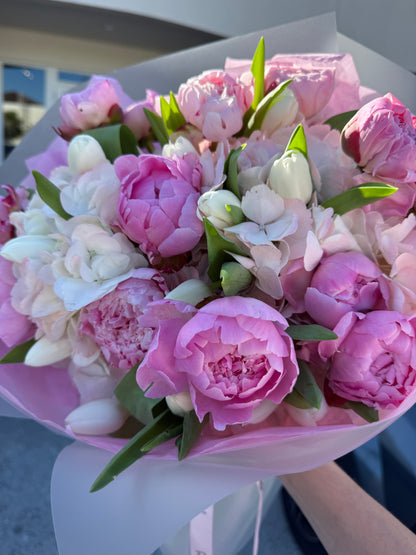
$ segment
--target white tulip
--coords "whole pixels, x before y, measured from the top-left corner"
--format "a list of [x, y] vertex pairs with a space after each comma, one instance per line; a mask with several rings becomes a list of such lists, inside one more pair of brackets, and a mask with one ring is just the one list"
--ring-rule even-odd
[[275, 411], [277, 405], [271, 401], [266, 398], [260, 405], [254, 408], [252, 417], [246, 424], [256, 424], [262, 422]]
[[42, 252], [54, 252], [57, 248], [58, 243], [55, 239], [42, 235], [25, 235], [10, 240], [5, 243], [0, 252], [3, 257], [11, 261], [20, 263], [26, 258], [39, 258]]
[[73, 433], [84, 435], [105, 435], [117, 431], [124, 423], [128, 416], [126, 409], [114, 398], [108, 398], [91, 401], [80, 406], [73, 411], [66, 417], [65, 422], [71, 429]]
[[295, 422], [302, 426], [316, 426], [319, 421], [326, 415], [328, 408], [327, 404], [324, 397], [322, 396], [321, 406], [320, 409], [313, 408], [309, 409], [301, 409], [293, 406], [288, 403], [285, 404], [287, 411], [292, 418]]
[[237, 196], [229, 190], [222, 189], [220, 190], [212, 190], [208, 191], [201, 196], [198, 201], [198, 209], [200, 213], [209, 220], [212, 225], [221, 230], [234, 224], [230, 212], [227, 210], [226, 205], [241, 207], [241, 203]]
[[200, 280], [196, 279], [191, 279], [182, 283], [174, 289], [168, 293], [165, 297], [167, 299], [186, 302], [191, 305], [196, 306], [200, 302], [211, 295], [212, 293], [210, 289], [207, 284]]
[[269, 108], [261, 125], [261, 131], [265, 132], [270, 135], [279, 128], [288, 126], [295, 122], [297, 117], [299, 108], [298, 103], [294, 94], [289, 88], [286, 88], [278, 97], [277, 101]]
[[288, 199], [297, 198], [301, 200], [306, 204], [311, 198], [313, 187], [308, 161], [302, 153], [295, 151], [290, 151], [274, 162], [270, 171], [269, 182], [270, 187], [283, 198]]
[[102, 148], [96, 139], [87, 135], [76, 135], [71, 141], [68, 150], [68, 165], [73, 175], [77, 175], [91, 170], [102, 163], [106, 161], [106, 157]]
[[178, 416], [183, 416], [188, 412], [193, 411], [193, 406], [189, 392], [185, 391], [177, 394], [170, 395], [165, 398], [167, 404], [169, 408], [172, 413]]
[[48, 366], [69, 357], [72, 353], [72, 348], [68, 339], [62, 339], [51, 342], [44, 336], [35, 343], [30, 349], [26, 355], [25, 360], [25, 365], [36, 367]]

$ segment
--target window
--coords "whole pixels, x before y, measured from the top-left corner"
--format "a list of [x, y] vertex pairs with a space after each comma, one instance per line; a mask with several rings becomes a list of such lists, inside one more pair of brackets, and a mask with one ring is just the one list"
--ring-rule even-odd
[[2, 66], [3, 98], [3, 131], [2, 135], [4, 147], [0, 153], [0, 162], [17, 146], [23, 137], [37, 122], [43, 115], [52, 103], [76, 85], [88, 80], [88, 75], [60, 71], [54, 68], [36, 68], [20, 66], [4, 65]]

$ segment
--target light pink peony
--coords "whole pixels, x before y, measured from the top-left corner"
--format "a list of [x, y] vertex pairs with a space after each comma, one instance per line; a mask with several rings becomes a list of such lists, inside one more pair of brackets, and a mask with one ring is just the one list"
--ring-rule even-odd
[[131, 104], [124, 112], [123, 117], [123, 123], [129, 127], [133, 132], [136, 138], [139, 140], [146, 136], [149, 132], [151, 127], [149, 122], [143, 110], [145, 108], [151, 111], [155, 111], [155, 99], [157, 95], [154, 91], [148, 90], [146, 92], [146, 100]]
[[[326, 54], [286, 55], [275, 55], [271, 60], [266, 60], [265, 71], [265, 93], [267, 94], [285, 80], [294, 79], [290, 86], [299, 104], [299, 110], [307, 120], [311, 120], [315, 123], [323, 122], [333, 115], [356, 108], [360, 108], [359, 79], [352, 57], [347, 54], [336, 55]], [[227, 59], [225, 69], [236, 79], [250, 70], [250, 61]]]
[[114, 79], [97, 76], [93, 76], [89, 82], [87, 88], [80, 92], [67, 94], [62, 97], [61, 102], [60, 112], [62, 124], [58, 129], [61, 136], [67, 140], [79, 133], [86, 130], [113, 123], [122, 122], [123, 110], [133, 103], [133, 100], [128, 97], [123, 91], [119, 83]]
[[224, 71], [217, 70], [204, 72], [199, 76], [191, 78], [178, 89], [178, 103], [186, 120], [202, 130], [204, 137], [211, 141], [221, 141], [229, 138], [240, 130], [243, 124], [243, 116], [252, 103], [253, 91], [251, 80], [244, 82], [239, 79], [235, 79]]
[[13, 273], [13, 264], [9, 261], [0, 256], [0, 338], [9, 348], [26, 341], [34, 336], [35, 328], [31, 321], [24, 315], [17, 312], [13, 307], [11, 303], [11, 292], [13, 287], [16, 282], [16, 279]]
[[379, 267], [362, 253], [354, 251], [337, 253], [321, 260], [312, 277], [311, 282], [305, 293], [305, 308], [314, 321], [329, 328], [333, 328], [344, 314], [350, 311], [367, 311], [377, 308], [388, 308], [382, 292], [387, 293], [387, 283]]
[[100, 347], [104, 357], [111, 366], [125, 370], [130, 369], [143, 358], [152, 339], [152, 329], [140, 326], [138, 321], [147, 305], [151, 302], [162, 299], [167, 291], [163, 278], [154, 269], [142, 268], [134, 271], [132, 277], [120, 283], [115, 290], [83, 308], [80, 315], [79, 324], [79, 333], [86, 335], [95, 341]]
[[320, 354], [326, 358], [330, 357], [330, 369], [327, 376], [329, 387], [339, 397], [353, 401], [358, 401], [377, 409], [394, 409], [416, 388], [416, 320], [414, 316], [407, 316], [398, 312], [380, 310], [364, 314], [351, 312], [342, 317], [334, 330], [338, 336], [338, 340], [322, 342], [319, 345]]
[[298, 375], [298, 367], [292, 340], [284, 331], [288, 324], [281, 314], [266, 304], [253, 298], [230, 297], [215, 300], [198, 310], [187, 304], [173, 301], [164, 301], [152, 304], [141, 320], [142, 325], [157, 327], [154, 339], [144, 360], [137, 372], [138, 385], [144, 390], [150, 387], [148, 396], [159, 397], [189, 391], [193, 406], [200, 421], [210, 412], [215, 429], [221, 430], [230, 424], [249, 422], [253, 414], [253, 410], [267, 399], [278, 405], [292, 389]]
[[117, 175], [121, 182], [118, 206], [118, 218], [121, 228], [132, 241], [137, 242], [142, 250], [152, 258], [167, 258], [184, 253], [195, 247], [203, 233], [203, 225], [197, 216], [197, 204], [201, 179], [201, 167], [197, 154], [187, 154], [182, 158], [176, 157], [172, 159], [154, 155], [143, 155], [139, 157], [131, 155], [119, 157], [114, 164]]
[[307, 55], [276, 55], [266, 63], [265, 84], [266, 94], [280, 83], [288, 79], [293, 79], [291, 86], [299, 105], [299, 109], [306, 119], [317, 118], [317, 122], [323, 122], [331, 116], [360, 106], [359, 93], [359, 80], [352, 57], [347, 54], [336, 55], [318, 54], [311, 54]]
[[376, 99], [363, 106], [345, 127], [342, 133], [342, 145], [345, 152], [354, 159], [363, 170], [377, 179], [396, 182], [409, 183], [416, 181], [416, 132], [410, 111], [398, 100], [391, 93]]

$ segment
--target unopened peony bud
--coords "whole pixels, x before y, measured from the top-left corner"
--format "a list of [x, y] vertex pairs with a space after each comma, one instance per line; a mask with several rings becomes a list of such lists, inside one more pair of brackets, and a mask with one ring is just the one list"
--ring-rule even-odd
[[80, 406], [74, 410], [66, 417], [65, 422], [71, 429], [73, 433], [84, 435], [105, 435], [117, 431], [124, 423], [128, 416], [127, 410], [114, 398], [107, 398], [92, 401]]
[[76, 135], [71, 141], [68, 150], [68, 165], [73, 175], [77, 175], [91, 170], [107, 160], [103, 150], [97, 140], [90, 136], [86, 135]]
[[63, 339], [51, 342], [44, 336], [33, 345], [27, 353], [25, 359], [25, 364], [29, 366], [39, 367], [51, 365], [68, 357], [72, 354], [72, 348], [70, 343], [67, 339]]
[[216, 228], [221, 230], [234, 224], [231, 214], [226, 207], [227, 205], [241, 207], [241, 203], [237, 196], [229, 190], [218, 190], [216, 191], [208, 191], [201, 196], [198, 201], [198, 209], [201, 215], [207, 218]]
[[168, 293], [165, 297], [167, 299], [186, 302], [191, 305], [196, 306], [200, 302], [211, 295], [212, 293], [209, 287], [203, 281], [195, 279], [191, 279], [182, 283], [174, 289]]
[[321, 405], [320, 409], [313, 408], [307, 409], [301, 409], [287, 403], [286, 404], [286, 409], [289, 414], [293, 420], [302, 426], [316, 426], [319, 421], [326, 415], [328, 408], [327, 404], [324, 397], [322, 395]]
[[298, 103], [294, 94], [289, 88], [286, 88], [278, 97], [277, 101], [269, 108], [261, 125], [261, 130], [269, 135], [270, 135], [278, 129], [282, 127], [286, 127], [292, 124], [296, 119], [298, 112]]
[[169, 408], [172, 413], [178, 416], [182, 416], [194, 409], [189, 392], [185, 391], [177, 394], [170, 395], [165, 398], [167, 404]]
[[310, 200], [313, 189], [312, 181], [308, 161], [302, 153], [295, 151], [290, 151], [274, 162], [270, 171], [269, 182], [270, 187], [283, 198], [288, 199], [296, 198], [302, 200], [305, 204]]

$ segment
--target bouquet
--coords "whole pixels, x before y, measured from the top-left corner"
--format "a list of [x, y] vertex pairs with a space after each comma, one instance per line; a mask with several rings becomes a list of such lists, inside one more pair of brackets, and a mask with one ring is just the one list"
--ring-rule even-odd
[[252, 60], [227, 59], [223, 68], [203, 71], [171, 91], [147, 91], [145, 100], [130, 99], [116, 79], [94, 76], [85, 90], [62, 97], [56, 138], [46, 150], [26, 161], [31, 173], [18, 187], [3, 186], [0, 271], [2, 285], [0, 335], [4, 344], [0, 388], [3, 396], [28, 413], [75, 438], [110, 451], [115, 455], [92, 485], [93, 492], [103, 488], [138, 459], [187, 460], [262, 468], [265, 475], [304, 470], [331, 460], [376, 434], [416, 401], [416, 289], [411, 275], [415, 262], [416, 130], [413, 114], [392, 94], [381, 95], [360, 85], [351, 55], [276, 55], [266, 60], [264, 42], [260, 40]]

